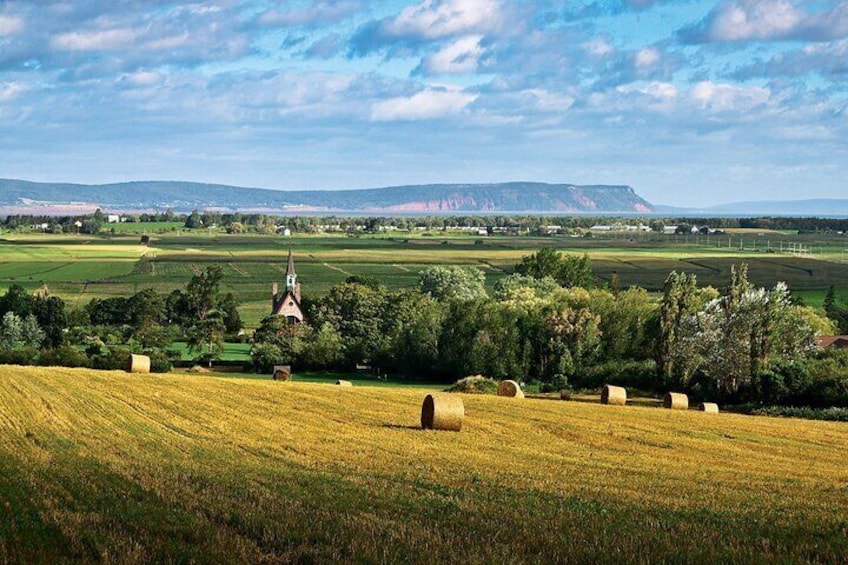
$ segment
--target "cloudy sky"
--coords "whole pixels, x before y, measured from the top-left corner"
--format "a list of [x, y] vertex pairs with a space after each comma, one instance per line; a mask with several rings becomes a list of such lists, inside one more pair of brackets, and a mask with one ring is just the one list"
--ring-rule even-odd
[[700, 205], [742, 200], [848, 196], [848, 0], [420, 0], [372, 2], [361, 0], [231, 0], [183, 2], [160, 0], [0, 0], [0, 177], [92, 183], [148, 179], [192, 180], [284, 189], [370, 187], [413, 183], [531, 181], [629, 184], [653, 203]]

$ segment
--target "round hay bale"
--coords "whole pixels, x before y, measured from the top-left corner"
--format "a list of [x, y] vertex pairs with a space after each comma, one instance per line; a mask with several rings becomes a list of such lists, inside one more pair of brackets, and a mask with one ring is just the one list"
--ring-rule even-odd
[[602, 390], [600, 400], [602, 404], [621, 406], [626, 405], [627, 399], [626, 388], [606, 384]]
[[689, 404], [687, 394], [670, 392], [664, 396], [663, 407], [667, 409], [678, 410], [688, 410]]
[[497, 392], [498, 396], [520, 398], [524, 398], [524, 394], [517, 382], [513, 380], [504, 380], [499, 383]]
[[287, 381], [291, 379], [291, 367], [288, 365], [274, 365], [272, 376], [273, 380], [282, 381]]
[[145, 374], [150, 373], [151, 365], [150, 356], [131, 354], [129, 363], [128, 372], [132, 373]]
[[571, 400], [572, 392], [572, 391], [567, 389], [564, 389], [560, 390], [560, 399], [563, 400]]
[[421, 420], [421, 425], [423, 429], [461, 431], [464, 414], [464, 405], [461, 397], [453, 394], [445, 393], [433, 393], [426, 396], [422, 405]]
[[701, 403], [699, 406], [699, 410], [706, 413], [719, 413], [719, 407], [717, 403]]
[[345, 380], [336, 380], [335, 385], [346, 387], [353, 387], [353, 383], [351, 381]]

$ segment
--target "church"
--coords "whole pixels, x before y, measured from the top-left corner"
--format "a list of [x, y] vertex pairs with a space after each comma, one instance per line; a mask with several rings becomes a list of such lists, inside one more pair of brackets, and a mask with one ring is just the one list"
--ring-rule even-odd
[[285, 285], [285, 289], [282, 295], [279, 291], [279, 285], [275, 282], [272, 287], [272, 308], [271, 315], [285, 316], [290, 324], [298, 324], [303, 322], [304, 317], [301, 305], [301, 296], [300, 283], [297, 282], [297, 276], [295, 271], [293, 257], [290, 249], [289, 251]]

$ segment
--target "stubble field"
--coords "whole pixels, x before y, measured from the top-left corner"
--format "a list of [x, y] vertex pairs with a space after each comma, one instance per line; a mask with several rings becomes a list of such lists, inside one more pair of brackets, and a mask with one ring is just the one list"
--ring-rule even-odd
[[183, 376], [142, 376], [84, 370], [1, 367], [0, 380], [0, 562], [110, 561], [115, 562], [513, 562], [844, 562], [848, 551], [848, 472], [844, 465], [848, 431], [844, 424], [581, 403], [463, 395], [467, 415], [461, 433], [419, 430], [418, 421], [425, 390], [322, 385]]

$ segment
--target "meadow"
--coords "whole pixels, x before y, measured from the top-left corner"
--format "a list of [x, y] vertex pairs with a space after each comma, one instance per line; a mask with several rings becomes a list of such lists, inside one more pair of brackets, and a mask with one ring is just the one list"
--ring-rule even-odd
[[[0, 288], [16, 283], [32, 289], [44, 286], [74, 306], [81, 306], [96, 297], [127, 296], [147, 287], [166, 292], [183, 287], [192, 276], [214, 263], [224, 269], [223, 291], [235, 292], [241, 303], [241, 313], [248, 327], [256, 327], [269, 310], [271, 284], [284, 278], [288, 248], [294, 252], [297, 271], [306, 296], [320, 296], [352, 274], [374, 277], [393, 290], [415, 286], [421, 269], [435, 265], [471, 265], [484, 269], [489, 287], [509, 272], [520, 259], [544, 246], [554, 246], [566, 253], [589, 254], [599, 282], [608, 283], [615, 272], [622, 286], [637, 285], [658, 292], [670, 270], [683, 270], [697, 274], [700, 283], [721, 287], [727, 283], [731, 264], [747, 261], [752, 282], [769, 286], [781, 279], [796, 293], [812, 304], [819, 304], [830, 284], [841, 288], [848, 279], [848, 261], [844, 258], [848, 239], [841, 236], [810, 236], [773, 232], [734, 234], [723, 236], [679, 236], [600, 234], [592, 238], [513, 236], [477, 237], [450, 232], [402, 233], [357, 236], [333, 235], [304, 235], [287, 238], [273, 235], [229, 235], [215, 232], [177, 230], [151, 234], [150, 246], [139, 245], [139, 234], [116, 233], [97, 236], [0, 234]], [[813, 254], [799, 257], [790, 251], [803, 245]], [[144, 224], [120, 224], [136, 228]]]
[[471, 563], [844, 562], [848, 551], [848, 472], [844, 464], [848, 427], [841, 423], [665, 410], [639, 406], [615, 407], [591, 403], [463, 395], [467, 414], [462, 432], [422, 431], [418, 423], [425, 390], [308, 384], [177, 375], [155, 376], [67, 369], [1, 367], [0, 380], [0, 562], [250, 562]]

